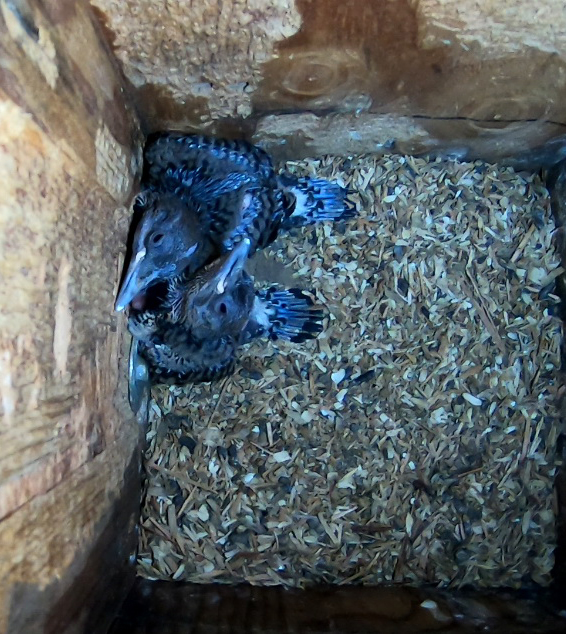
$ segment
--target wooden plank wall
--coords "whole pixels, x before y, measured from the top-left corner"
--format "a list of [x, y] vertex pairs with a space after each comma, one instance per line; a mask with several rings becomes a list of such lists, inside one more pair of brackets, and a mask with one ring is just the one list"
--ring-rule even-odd
[[470, 634], [480, 632], [496, 634], [558, 634], [565, 631], [566, 619], [550, 611], [543, 603], [544, 595], [535, 593], [500, 592], [448, 592], [427, 588], [420, 589], [401, 587], [320, 586], [303, 590], [269, 587], [182, 584], [171, 582], [155, 582], [138, 579], [109, 634], [179, 634], [195, 633], [236, 634], [412, 634], [436, 632], [447, 634]]
[[148, 130], [171, 128], [250, 136], [282, 158], [371, 152], [436, 153], [492, 159], [513, 156], [534, 164], [566, 156], [566, 15], [562, 0], [512, 0], [299, 0], [187, 1], [181, 0], [92, 0], [116, 54], [133, 89]]
[[0, 335], [0, 633], [21, 634], [104, 631], [121, 596], [114, 584], [127, 590], [125, 568], [135, 543], [134, 524], [139, 511], [139, 430], [128, 408], [124, 359], [124, 322], [113, 314], [113, 300], [122, 266], [129, 216], [126, 206], [139, 171], [141, 141], [137, 117], [127, 105], [121, 76], [86, 2], [70, 0], [0, 0]]

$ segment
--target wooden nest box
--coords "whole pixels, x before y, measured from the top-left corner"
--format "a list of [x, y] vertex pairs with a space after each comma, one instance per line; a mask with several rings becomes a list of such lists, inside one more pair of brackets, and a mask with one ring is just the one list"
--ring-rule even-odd
[[[134, 555], [141, 494], [142, 434], [127, 399], [127, 355], [129, 340], [123, 315], [112, 310], [124, 260], [130, 218], [129, 205], [139, 183], [144, 138], [155, 130], [176, 130], [250, 139], [281, 160], [309, 157], [393, 153], [503, 162], [520, 169], [550, 168], [566, 158], [566, 14], [561, 0], [499, 2], [495, 0], [200, 0], [0, 0], [0, 271], [0, 634], [211, 632], [371, 632], [472, 631], [478, 622], [500, 632], [564, 631], [555, 597], [564, 598], [563, 497], [558, 510], [559, 536], [554, 584], [547, 592], [531, 591], [525, 625], [516, 614], [522, 595], [454, 594], [397, 587], [320, 587], [293, 591], [245, 586], [197, 586], [135, 581]], [[458, 605], [464, 600], [478, 608], [470, 622], [458, 622]]]

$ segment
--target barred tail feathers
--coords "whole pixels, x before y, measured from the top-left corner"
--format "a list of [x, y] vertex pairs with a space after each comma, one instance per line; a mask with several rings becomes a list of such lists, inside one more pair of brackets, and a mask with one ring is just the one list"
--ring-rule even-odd
[[337, 184], [324, 179], [296, 178], [285, 175], [279, 178], [281, 184], [294, 200], [292, 211], [283, 224], [284, 228], [306, 225], [328, 220], [336, 221], [349, 219], [355, 216], [356, 212], [355, 206], [348, 198], [349, 190]]
[[273, 339], [279, 338], [298, 343], [315, 338], [322, 332], [324, 315], [323, 311], [314, 305], [311, 299], [301, 289], [279, 289], [274, 286], [266, 290], [257, 293], [252, 313], [251, 325], [255, 331], [253, 336], [267, 334]]

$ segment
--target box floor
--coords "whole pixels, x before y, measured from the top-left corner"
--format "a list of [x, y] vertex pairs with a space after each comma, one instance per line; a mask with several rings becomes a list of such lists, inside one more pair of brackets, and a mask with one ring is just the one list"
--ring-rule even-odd
[[324, 335], [305, 345], [257, 342], [243, 350], [236, 374], [220, 384], [153, 388], [146, 456], [147, 485], [142, 509], [138, 572], [148, 578], [209, 582], [300, 585], [319, 582], [439, 584], [443, 586], [519, 587], [531, 581], [549, 584], [555, 540], [554, 477], [559, 463], [555, 448], [558, 430], [557, 396], [561, 330], [553, 281], [562, 270], [553, 245], [553, 223], [546, 189], [536, 176], [489, 164], [431, 161], [407, 157], [366, 158], [309, 160], [286, 164], [291, 171], [335, 179], [352, 188], [360, 216], [350, 222], [306, 227], [284, 235], [250, 264], [258, 284], [276, 283], [310, 289], [328, 313]]

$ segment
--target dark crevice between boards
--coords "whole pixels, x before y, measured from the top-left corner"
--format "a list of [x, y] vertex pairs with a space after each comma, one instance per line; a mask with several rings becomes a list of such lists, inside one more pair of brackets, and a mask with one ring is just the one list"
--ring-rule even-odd
[[108, 634], [173, 634], [191, 632], [211, 632], [237, 634], [258, 634], [299, 632], [306, 634], [412, 634], [435, 631], [461, 634], [482, 631], [503, 634], [557, 634], [564, 631], [564, 621], [556, 613], [549, 593], [545, 591], [517, 590], [476, 591], [472, 590], [449, 591], [426, 587], [414, 588], [403, 586], [337, 586], [321, 585], [303, 589], [213, 584], [201, 585], [164, 581], [150, 581], [139, 578]]
[[[564, 461], [555, 481], [557, 508], [556, 524], [557, 530], [557, 544], [555, 552], [555, 561], [553, 573], [552, 599], [559, 610], [566, 611], [566, 463], [566, 402], [564, 384], [564, 379], [566, 375], [566, 340], [563, 326], [563, 335], [561, 345], [561, 371], [562, 387], [560, 393], [560, 400], [558, 404], [562, 427], [562, 432], [558, 439], [558, 450]], [[556, 247], [560, 255], [562, 267], [566, 268], [566, 160], [563, 160], [543, 174], [550, 194], [551, 206], [556, 225]], [[560, 298], [559, 315], [564, 325], [566, 323], [566, 273], [562, 273], [556, 280], [556, 293]]]

